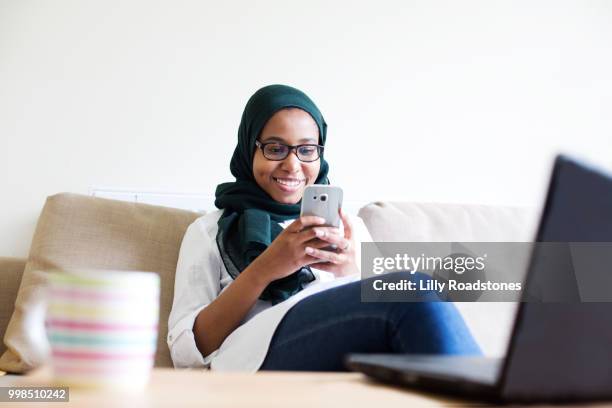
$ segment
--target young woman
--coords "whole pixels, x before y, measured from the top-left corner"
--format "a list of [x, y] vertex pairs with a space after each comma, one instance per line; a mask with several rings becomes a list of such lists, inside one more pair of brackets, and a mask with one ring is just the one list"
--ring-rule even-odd
[[[175, 367], [209, 367], [220, 370], [344, 370], [343, 357], [350, 352], [436, 353], [470, 354], [480, 352], [458, 312], [452, 304], [441, 302], [411, 302], [407, 303], [361, 302], [358, 263], [360, 241], [370, 240], [366, 228], [358, 218], [352, 221], [341, 211], [342, 228], [325, 227], [323, 219], [311, 216], [299, 217], [301, 200], [305, 187], [312, 184], [328, 184], [328, 165], [323, 156], [327, 126], [322, 115], [310, 98], [297, 89], [282, 85], [271, 85], [258, 90], [247, 102], [238, 131], [238, 142], [229, 166], [236, 181], [217, 186], [215, 204], [220, 210], [201, 217], [188, 228], [181, 247], [176, 275], [174, 299], [169, 321], [168, 343]], [[334, 243], [338, 249], [332, 252], [322, 249]]]

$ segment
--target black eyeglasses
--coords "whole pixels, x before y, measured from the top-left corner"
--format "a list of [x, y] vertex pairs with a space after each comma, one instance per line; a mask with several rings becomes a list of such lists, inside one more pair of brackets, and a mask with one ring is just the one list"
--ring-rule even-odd
[[303, 162], [312, 162], [318, 160], [322, 153], [325, 146], [314, 144], [305, 144], [292, 146], [277, 142], [263, 143], [256, 139], [255, 143], [257, 147], [261, 149], [265, 158], [274, 161], [280, 161], [285, 159], [291, 151], [294, 151], [298, 159]]

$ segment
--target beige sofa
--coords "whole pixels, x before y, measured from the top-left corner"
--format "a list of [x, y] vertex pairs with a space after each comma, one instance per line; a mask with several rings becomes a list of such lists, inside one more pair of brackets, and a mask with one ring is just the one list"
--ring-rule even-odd
[[[44, 358], [44, 352], [40, 350], [46, 339], [33, 325], [40, 324], [31, 316], [31, 310], [40, 306], [44, 271], [55, 269], [91, 268], [153, 271], [160, 275], [162, 284], [158, 345], [155, 366], [172, 366], [166, 342], [167, 320], [172, 301], [175, 268], [184, 229], [201, 214], [177, 209], [63, 193], [48, 198], [42, 210], [33, 239], [28, 259], [0, 258], [0, 338], [5, 339], [0, 345], [0, 371], [24, 372], [38, 365]], [[362, 207], [359, 213], [375, 241], [521, 241], [530, 239], [533, 225], [533, 212], [517, 208], [469, 205], [425, 204], [402, 202], [376, 202]], [[486, 354], [502, 354], [512, 318], [512, 304], [460, 304], [460, 309]]]

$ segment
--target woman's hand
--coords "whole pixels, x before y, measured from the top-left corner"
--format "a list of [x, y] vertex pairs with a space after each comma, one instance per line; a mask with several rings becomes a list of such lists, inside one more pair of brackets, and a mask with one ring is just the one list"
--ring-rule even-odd
[[[326, 245], [320, 245], [317, 241], [305, 248], [306, 253], [317, 261], [309, 263], [312, 267], [332, 273], [337, 277], [360, 273], [356, 260], [355, 243], [353, 236], [352, 225], [348, 217], [340, 209], [340, 215], [344, 228], [344, 236], [342, 236], [337, 228], [324, 228], [325, 234], [318, 237], [318, 241], [326, 242]], [[334, 244], [338, 247], [334, 252], [322, 249], [321, 248]]]
[[318, 239], [319, 236], [323, 236], [330, 233], [331, 228], [323, 226], [325, 219], [321, 217], [313, 216], [302, 216], [294, 221], [281, 232], [268, 247], [265, 251], [260, 254], [248, 267], [256, 272], [257, 278], [264, 280], [265, 286], [272, 281], [282, 278], [291, 274], [302, 267], [318, 261], [306, 253], [306, 246], [322, 247], [330, 244]]

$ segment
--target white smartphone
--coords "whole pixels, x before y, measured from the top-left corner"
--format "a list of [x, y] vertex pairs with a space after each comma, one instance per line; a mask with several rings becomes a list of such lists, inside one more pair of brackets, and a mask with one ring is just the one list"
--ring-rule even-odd
[[325, 225], [335, 227], [339, 227], [341, 222], [339, 214], [339, 210], [342, 206], [343, 192], [340, 187], [327, 185], [310, 185], [305, 188], [301, 206], [301, 216], [308, 215], [313, 215], [321, 217], [326, 220]]

